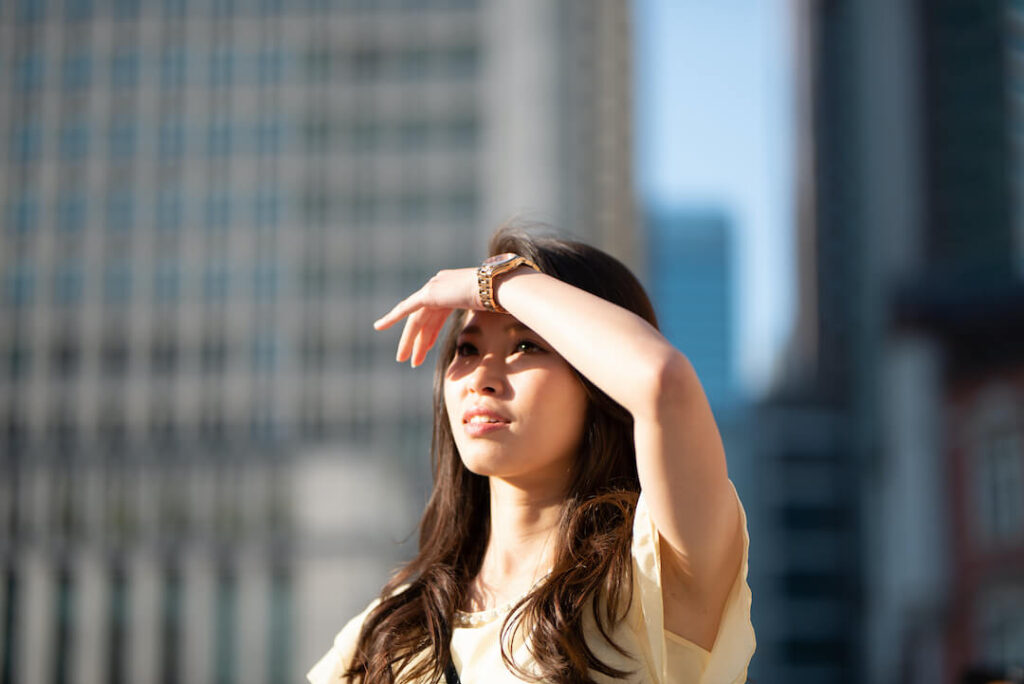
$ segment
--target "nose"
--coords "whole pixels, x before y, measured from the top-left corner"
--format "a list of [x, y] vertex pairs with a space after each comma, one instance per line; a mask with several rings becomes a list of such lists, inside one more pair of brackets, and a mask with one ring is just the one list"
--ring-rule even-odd
[[503, 367], [505, 361], [494, 354], [487, 354], [480, 360], [467, 379], [467, 386], [470, 391], [482, 394], [500, 394], [505, 391], [507, 385]]

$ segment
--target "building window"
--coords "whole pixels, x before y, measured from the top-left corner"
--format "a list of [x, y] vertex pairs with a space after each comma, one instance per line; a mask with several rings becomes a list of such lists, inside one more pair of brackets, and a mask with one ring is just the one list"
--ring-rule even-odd
[[253, 272], [253, 291], [254, 297], [258, 300], [262, 300], [273, 299], [277, 295], [278, 275], [278, 269], [276, 263], [258, 263]]
[[130, 231], [133, 222], [134, 208], [134, 198], [130, 192], [124, 189], [117, 189], [109, 191], [106, 201], [107, 226], [109, 230], [119, 233], [126, 233]]
[[109, 130], [109, 156], [113, 159], [123, 159], [130, 158], [135, 155], [136, 139], [136, 129], [134, 120], [120, 116], [112, 121]]
[[216, 593], [216, 609], [215, 613], [216, 633], [215, 658], [215, 681], [219, 684], [232, 684], [236, 681], [237, 645], [237, 581], [232, 571], [226, 568], [221, 570]]
[[65, 91], [75, 92], [82, 91], [88, 88], [91, 82], [92, 61], [89, 53], [74, 53], [63, 56], [62, 64], [62, 86]]
[[187, 14], [187, 0], [162, 0], [163, 16], [169, 19], [176, 19], [183, 20]]
[[444, 64], [443, 71], [446, 78], [473, 79], [477, 74], [479, 62], [479, 51], [477, 46], [461, 46], [450, 49], [442, 57]]
[[79, 371], [80, 357], [80, 348], [77, 339], [67, 334], [63, 334], [56, 339], [51, 348], [51, 367], [57, 377], [66, 379], [75, 375]]
[[315, 82], [320, 82], [330, 80], [332, 73], [332, 64], [333, 58], [332, 53], [328, 46], [324, 45], [309, 47], [304, 56], [305, 68], [308, 80]]
[[427, 50], [420, 48], [410, 48], [402, 51], [398, 57], [398, 70], [400, 78], [407, 81], [418, 81], [427, 76], [427, 69], [428, 55]]
[[[99, 417], [97, 427], [98, 438], [104, 448], [116, 453], [122, 453], [126, 447], [127, 439], [127, 433], [124, 407], [121, 402], [115, 399], [107, 399], [104, 404]], [[116, 495], [107, 501], [112, 508], [110, 517], [118, 535], [127, 533], [133, 521], [129, 505], [123, 498], [123, 492], [118, 492], [121, 496]]]
[[399, 143], [402, 148], [406, 152], [423, 149], [426, 145], [428, 138], [428, 127], [425, 121], [420, 120], [403, 122], [399, 126], [398, 135]]
[[302, 205], [303, 223], [311, 225], [324, 225], [328, 223], [330, 216], [330, 199], [326, 191], [322, 189], [311, 189], [302, 195]]
[[1024, 542], [1024, 497], [1020, 496], [1024, 488], [1024, 416], [1020, 409], [1021, 402], [1016, 390], [1011, 386], [996, 384], [985, 389], [976, 401], [969, 425], [971, 462], [973, 466], [976, 522], [981, 543], [986, 547], [1000, 547]]
[[989, 545], [1003, 545], [1024, 540], [1024, 453], [1024, 441], [1019, 430], [1014, 430], [1010, 424], [1003, 429], [994, 430], [982, 436], [976, 446], [976, 453], [979, 485], [978, 500], [982, 537]]
[[254, 200], [255, 208], [255, 220], [256, 226], [260, 228], [275, 227], [280, 223], [281, 198], [276, 189], [271, 188], [259, 193]]
[[352, 224], [358, 226], [370, 226], [376, 221], [379, 207], [378, 199], [373, 195], [366, 193], [358, 193], [352, 199], [350, 207]]
[[140, 0], [114, 0], [113, 6], [115, 19], [122, 20], [138, 20], [140, 11]]
[[205, 200], [205, 224], [208, 229], [224, 229], [229, 227], [231, 218], [231, 200], [229, 194], [223, 191], [219, 191], [208, 195]]
[[229, 354], [227, 341], [222, 335], [211, 335], [204, 338], [201, 348], [200, 357], [201, 367], [204, 373], [223, 373], [227, 367]]
[[161, 87], [166, 90], [179, 89], [185, 85], [186, 63], [186, 54], [183, 47], [175, 45], [176, 46], [165, 46], [161, 52], [160, 63], [160, 73]]
[[[278, 437], [278, 430], [272, 406], [269, 402], [261, 402], [257, 404], [254, 404], [250, 412], [250, 437], [254, 442], [263, 443], [275, 442]], [[272, 677], [270, 681], [276, 681]]]
[[207, 265], [204, 270], [202, 279], [203, 295], [206, 300], [218, 300], [226, 298], [229, 294], [230, 284], [230, 276], [228, 267], [226, 262], [222, 260]]
[[231, 126], [230, 122], [223, 120], [220, 120], [209, 123], [207, 130], [207, 139], [206, 152], [209, 157], [223, 157], [230, 156], [232, 144], [231, 135]]
[[154, 299], [159, 303], [170, 305], [176, 304], [180, 301], [181, 269], [180, 263], [175, 259], [164, 259], [156, 267], [154, 286]]
[[22, 93], [40, 89], [43, 80], [44, 58], [41, 51], [30, 51], [26, 53], [16, 56], [14, 60], [14, 78], [15, 90]]
[[383, 58], [379, 49], [371, 48], [364, 48], [354, 51], [351, 57], [351, 64], [352, 76], [356, 81], [363, 82], [376, 81], [379, 77]]
[[160, 124], [158, 136], [158, 153], [160, 160], [165, 161], [179, 159], [184, 156], [185, 140], [185, 134], [184, 127], [181, 121], [176, 119], [163, 120]]
[[[223, 443], [226, 438], [226, 428], [222, 409], [219, 405], [210, 403], [206, 407], [200, 418], [199, 430], [201, 440], [207, 444], [214, 445]], [[224, 502], [220, 509], [221, 524], [225, 523], [224, 518], [228, 517], [223, 511], [230, 507], [230, 502]]]
[[179, 357], [179, 353], [177, 340], [171, 334], [164, 334], [154, 339], [150, 351], [151, 369], [154, 374], [162, 375], [171, 374], [177, 370]]
[[274, 372], [277, 366], [278, 354], [277, 342], [272, 332], [258, 333], [253, 336], [250, 349], [251, 365], [253, 372], [260, 374], [269, 374]]
[[261, 156], [273, 156], [279, 153], [281, 144], [281, 124], [279, 119], [266, 119], [261, 121], [256, 125], [257, 153]]
[[72, 664], [69, 655], [72, 650], [72, 641], [76, 625], [76, 615], [77, 593], [73, 575], [68, 567], [62, 563], [57, 571], [55, 591], [56, 595], [54, 620], [56, 631], [53, 646], [55, 656], [53, 677], [55, 682], [65, 682], [70, 681], [72, 672]]
[[465, 117], [452, 120], [445, 127], [446, 138], [449, 145], [455, 148], [462, 149], [470, 149], [476, 147], [478, 140], [478, 124], [475, 117]]
[[326, 432], [326, 424], [323, 405], [319, 397], [313, 395], [309, 395], [304, 398], [301, 404], [300, 411], [300, 428], [303, 438], [310, 440], [316, 440], [324, 437]]
[[104, 375], [119, 377], [124, 375], [127, 369], [129, 361], [129, 348], [123, 333], [108, 336], [103, 340], [101, 351], [101, 365]]
[[367, 121], [357, 121], [352, 124], [350, 135], [352, 150], [358, 153], [372, 153], [379, 149], [383, 137], [381, 125], [379, 123]]
[[983, 592], [975, 608], [977, 618], [975, 622], [978, 626], [977, 643], [981, 658], [985, 663], [1008, 668], [1021, 665], [1020, 657], [1024, 652], [1024, 585], [1005, 584], [988, 588]]
[[212, 0], [212, 14], [214, 17], [225, 18], [232, 16], [235, 12], [235, 5], [234, 0]]
[[173, 408], [169, 405], [161, 404], [151, 408], [149, 418], [149, 427], [150, 439], [153, 444], [165, 448], [174, 447], [178, 437]]
[[[76, 445], [78, 431], [73, 414], [67, 405], [59, 405], [52, 408], [48, 421], [48, 431], [52, 445], [62, 454], [69, 454]], [[56, 484], [62, 491], [56, 492], [52, 498], [53, 504], [59, 508], [61, 525], [66, 530], [73, 525], [68, 521], [72, 517], [69, 509], [69, 493], [66, 478], [58, 476]]]
[[34, 293], [35, 277], [33, 264], [19, 261], [4, 274], [4, 293], [5, 303], [10, 307], [16, 309], [27, 308], [32, 302]]
[[[26, 418], [18, 413], [16, 409], [12, 406], [8, 411], [0, 427], [4, 431], [0, 436], [0, 444], [4, 445], [8, 453], [14, 454], [24, 448], [28, 441], [29, 430]], [[8, 593], [8, 597], [12, 594]]]
[[104, 300], [109, 304], [124, 304], [131, 298], [131, 271], [129, 262], [125, 259], [121, 259], [107, 264], [104, 270]]
[[113, 54], [111, 65], [111, 73], [112, 85], [115, 90], [137, 88], [139, 67], [139, 52], [134, 48], [128, 49], [119, 49]]
[[325, 335], [322, 330], [308, 330], [303, 336], [301, 343], [301, 356], [303, 368], [308, 372], [318, 372], [323, 370], [326, 366], [328, 347]]
[[84, 228], [86, 215], [86, 202], [84, 193], [73, 191], [59, 196], [57, 203], [57, 229], [66, 234], [80, 234]]
[[307, 151], [313, 153], [323, 153], [328, 150], [331, 142], [332, 127], [330, 122], [325, 116], [309, 116], [302, 126], [302, 137]]
[[32, 354], [32, 349], [21, 341], [15, 340], [11, 345], [7, 351], [5, 362], [8, 378], [12, 380], [20, 379], [26, 377], [31, 370]]
[[180, 186], [164, 185], [158, 188], [156, 204], [156, 230], [166, 233], [178, 233], [182, 225], [182, 214], [183, 200]]
[[450, 220], [455, 221], [472, 223], [475, 222], [478, 209], [478, 198], [475, 192], [471, 190], [467, 190], [453, 193], [449, 198], [447, 204], [447, 215]]
[[37, 160], [40, 156], [41, 144], [41, 130], [39, 124], [34, 122], [30, 122], [13, 127], [11, 132], [9, 157], [12, 162], [24, 165]]
[[74, 261], [68, 261], [59, 265], [55, 272], [54, 283], [54, 304], [58, 307], [70, 307], [78, 305], [82, 300], [83, 280], [83, 274], [81, 264]]
[[328, 285], [328, 270], [325, 258], [321, 256], [307, 256], [301, 274], [301, 288], [303, 297], [313, 299], [325, 296]]
[[234, 55], [230, 48], [218, 47], [213, 49], [209, 61], [209, 84], [211, 88], [227, 88], [231, 86], [233, 80], [234, 62]]
[[64, 17], [70, 22], [81, 22], [89, 20], [93, 17], [93, 13], [92, 0], [66, 0], [62, 5], [64, 9]]
[[16, 194], [14, 200], [8, 204], [8, 231], [18, 237], [25, 236], [34, 232], [37, 226], [39, 213], [38, 208], [39, 204], [34, 192], [29, 189]]
[[262, 49], [258, 54], [257, 61], [258, 81], [261, 86], [276, 84], [282, 80], [283, 68], [283, 54], [279, 48]]
[[165, 682], [176, 682], [181, 680], [180, 666], [181, 662], [184, 602], [181, 573], [173, 562], [164, 570], [162, 604], [160, 625], [161, 641], [161, 671]]
[[401, 220], [406, 223], [415, 223], [422, 222], [426, 217], [427, 201], [426, 194], [416, 192], [404, 195], [399, 200]]

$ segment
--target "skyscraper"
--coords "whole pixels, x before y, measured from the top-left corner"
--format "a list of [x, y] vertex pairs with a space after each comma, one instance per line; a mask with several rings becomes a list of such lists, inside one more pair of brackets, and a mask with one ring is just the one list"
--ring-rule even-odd
[[[10, 2], [0, 7], [0, 170], [3, 229], [0, 269], [1, 552], [5, 579], [0, 590], [0, 681], [90, 681], [293, 681], [306, 663], [291, 634], [324, 639], [303, 631], [303, 570], [316, 561], [296, 550], [307, 503], [295, 483], [308, 481], [299, 455], [315, 450], [389, 462], [400, 475], [387, 496], [416, 500], [428, 476], [430, 371], [397, 368], [392, 337], [373, 333], [370, 322], [440, 268], [477, 264], [492, 226], [519, 212], [555, 223], [634, 262], [628, 89], [630, 85], [628, 4], [444, 0], [286, 4], [274, 2]], [[400, 553], [391, 549], [375, 561], [386, 568]]]

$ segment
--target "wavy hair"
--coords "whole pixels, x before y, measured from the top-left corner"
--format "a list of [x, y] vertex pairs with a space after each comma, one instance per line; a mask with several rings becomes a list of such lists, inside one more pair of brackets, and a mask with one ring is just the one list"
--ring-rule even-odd
[[[584, 637], [584, 617], [590, 607], [600, 636], [621, 654], [626, 652], [612, 640], [612, 630], [625, 615], [632, 600], [631, 523], [639, 491], [631, 417], [625, 409], [577, 372], [589, 398], [579, 456], [575, 461], [558, 528], [556, 558], [552, 572], [512, 608], [501, 628], [501, 655], [507, 666], [524, 679], [565, 684], [593, 681], [591, 672], [622, 679], [629, 674], [600, 661]], [[453, 357], [462, 315], [454, 315], [440, 346], [434, 380], [432, 454], [433, 488], [420, 523], [418, 555], [397, 571], [381, 591], [380, 601], [363, 622], [354, 658], [345, 676], [362, 684], [377, 684], [404, 681], [440, 681], [449, 662], [453, 619], [466, 596], [466, 589], [480, 569], [489, 533], [490, 504], [487, 478], [470, 472], [460, 460], [448, 418], [443, 389], [445, 373]], [[627, 267], [613, 257], [589, 245], [507, 225], [494, 233], [489, 246], [490, 255], [513, 252], [532, 259], [541, 271], [634, 312], [657, 328], [655, 312], [641, 284]], [[527, 647], [536, 664], [530, 673], [512, 659], [508, 646], [518, 634], [528, 635]]]

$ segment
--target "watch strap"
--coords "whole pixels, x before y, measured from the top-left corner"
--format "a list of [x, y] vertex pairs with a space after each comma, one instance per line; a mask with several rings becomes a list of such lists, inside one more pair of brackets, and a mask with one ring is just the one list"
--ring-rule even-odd
[[509, 313], [498, 304], [494, 296], [493, 280], [496, 276], [513, 270], [522, 265], [528, 266], [539, 272], [539, 268], [533, 261], [515, 254], [513, 258], [495, 263], [491, 263], [487, 260], [477, 268], [477, 276], [479, 297], [482, 304], [486, 310], [499, 313]]

